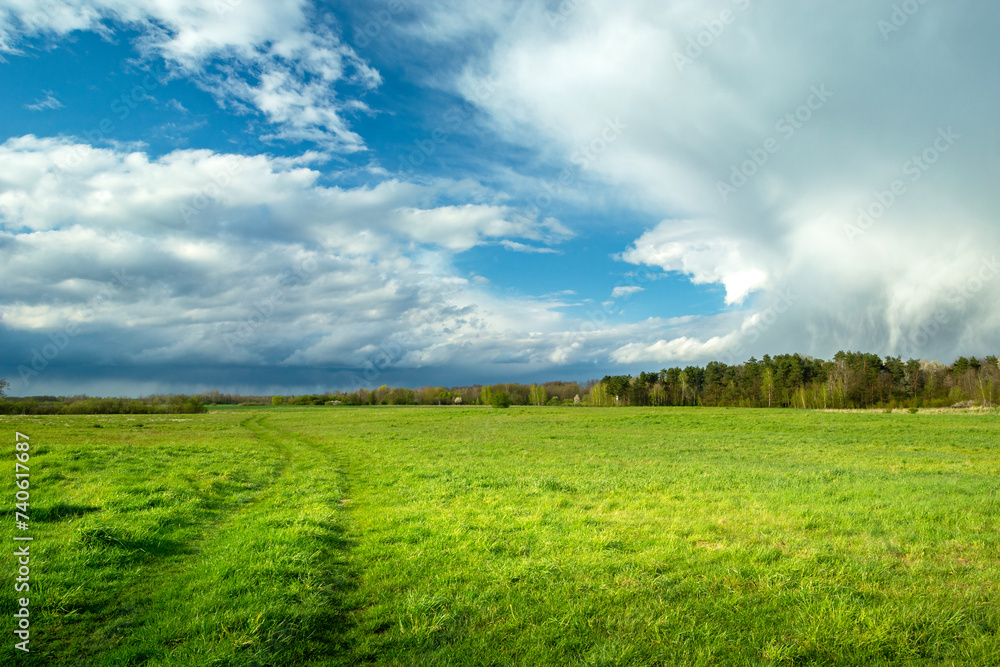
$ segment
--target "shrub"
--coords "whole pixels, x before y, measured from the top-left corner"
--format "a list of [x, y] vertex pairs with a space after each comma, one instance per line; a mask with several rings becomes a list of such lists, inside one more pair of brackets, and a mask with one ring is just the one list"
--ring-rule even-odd
[[503, 391], [492, 393], [490, 400], [491, 405], [495, 408], [509, 408], [511, 404], [511, 399], [507, 392]]
[[177, 409], [177, 412], [181, 414], [199, 414], [207, 412], [203, 402], [197, 398], [192, 396], [182, 402]]

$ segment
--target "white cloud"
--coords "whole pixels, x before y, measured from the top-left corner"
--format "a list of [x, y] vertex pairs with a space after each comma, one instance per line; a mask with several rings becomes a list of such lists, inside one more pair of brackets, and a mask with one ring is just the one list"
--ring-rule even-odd
[[531, 254], [560, 254], [560, 251], [552, 248], [546, 247], [533, 246], [509, 240], [501, 240], [501, 245], [509, 250], [515, 252]]
[[[0, 52], [15, 54], [37, 36], [58, 39], [82, 29], [112, 36], [125, 25], [141, 35], [135, 45], [145, 60], [163, 57], [172, 76], [187, 76], [231, 110], [254, 109], [273, 125], [266, 130], [273, 139], [317, 142], [321, 150], [294, 158], [251, 157], [193, 150], [152, 158], [140, 151], [23, 136], [0, 145], [0, 246], [11, 259], [0, 271], [0, 305], [5, 333], [44, 335], [70, 321], [101, 340], [88, 349], [94, 360], [164, 362], [188, 358], [254, 364], [348, 365], [363, 362], [388, 340], [400, 347], [398, 364], [411, 368], [445, 364], [517, 369], [570, 365], [672, 363], [790, 351], [827, 355], [846, 347], [939, 358], [995, 352], [1000, 343], [1000, 281], [993, 256], [1000, 245], [995, 179], [1000, 143], [990, 105], [981, 103], [996, 47], [987, 26], [1000, 8], [980, 8], [976, 15], [930, 4], [887, 41], [876, 25], [892, 5], [851, 0], [818, 8], [797, 3], [734, 3], [733, 21], [679, 68], [677, 60], [719, 12], [693, 0], [590, 0], [584, 3], [434, 1], [394, 16], [394, 35], [422, 40], [447, 54], [452, 86], [486, 115], [483, 126], [566, 171], [569, 183], [556, 195], [509, 164], [495, 166], [496, 181], [571, 205], [627, 201], [628, 211], [611, 211], [621, 261], [685, 274], [694, 283], [724, 286], [729, 309], [717, 316], [616, 324], [567, 318], [558, 294], [537, 300], [498, 298], [482, 276], [459, 275], [451, 263], [456, 254], [480, 244], [542, 254], [572, 235], [560, 221], [510, 206], [510, 197], [465, 180], [399, 181], [373, 166], [379, 185], [340, 188], [324, 185], [319, 168], [329, 150], [363, 150], [350, 118], [368, 110], [358, 96], [380, 84], [380, 76], [302, 1], [225, 4], [70, 0], [38, 8], [24, 1], [0, 0]], [[102, 299], [114, 269], [134, 277], [129, 285]], [[629, 229], [615, 215], [659, 224]]]
[[[963, 304], [955, 294], [1000, 244], [1000, 228], [994, 223], [1000, 195], [990, 184], [1000, 146], [993, 115], [982, 101], [980, 82], [991, 80], [996, 46], [982, 26], [986, 17], [929, 5], [887, 40], [877, 23], [891, 14], [892, 4], [852, 1], [816, 8], [794, 3], [725, 3], [732, 19], [714, 36], [706, 27], [721, 10], [695, 1], [593, 0], [570, 5], [552, 21], [550, 4], [519, 2], [516, 16], [493, 22], [497, 37], [470, 60], [454, 86], [487, 113], [501, 136], [550, 157], [556, 155], [610, 192], [664, 222], [640, 233], [620, 259], [683, 273], [695, 283], [724, 285], [727, 303], [759, 314], [785, 288], [803, 294], [796, 306], [745, 347], [746, 354], [795, 350], [828, 356], [842, 347], [946, 358], [960, 354], [985, 354], [1000, 347], [1000, 316], [987, 305], [1000, 298], [1000, 281], [991, 280]], [[643, 349], [652, 359], [708, 355], [738, 330], [720, 319], [718, 330], [643, 342], [614, 358], [637, 360]], [[863, 208], [878, 213], [859, 236], [850, 232]], [[471, 85], [485, 77], [496, 84], [490, 97], [476, 96]], [[930, 337], [920, 334], [937, 313], [950, 319]], [[626, 127], [613, 141], [602, 135], [612, 118]], [[1000, 8], [985, 10], [991, 19], [1000, 18]], [[456, 41], [483, 31], [473, 26]], [[898, 180], [902, 195], [889, 191]]]
[[517, 7], [510, 3], [500, 2], [470, 2], [466, 0], [424, 0], [418, 9], [423, 13], [420, 21], [402, 26], [405, 30], [421, 39], [437, 45], [459, 39], [464, 39], [471, 33], [495, 34], [496, 26], [508, 22], [517, 11]]
[[145, 58], [163, 57], [171, 74], [189, 78], [216, 97], [221, 104], [236, 108], [248, 104], [276, 126], [276, 131], [264, 138], [315, 142], [326, 149], [350, 152], [364, 149], [363, 139], [349, 127], [347, 116], [368, 109], [360, 99], [343, 99], [336, 91], [336, 85], [344, 82], [370, 89], [381, 83], [381, 76], [340, 40], [333, 26], [314, 21], [308, 1], [276, 2], [269, 0], [222, 0], [212, 3], [184, 0], [166, 3], [155, 0], [70, 0], [36, 6], [17, 0], [0, 0], [0, 53], [18, 54], [24, 38], [40, 36], [63, 38], [75, 31], [95, 31], [109, 36], [122, 27], [140, 32], [136, 45]]
[[[393, 223], [395, 230], [420, 242], [430, 242], [442, 244], [454, 251], [466, 250], [478, 244], [482, 238], [496, 238], [511, 236], [541, 240], [553, 237], [553, 230], [549, 225], [522, 217], [514, 217], [514, 211], [506, 207], [475, 205], [448, 206], [431, 209], [402, 209], [395, 212]], [[557, 240], [563, 238], [562, 230], [557, 228], [554, 235]]]
[[628, 344], [614, 351], [611, 356], [613, 361], [623, 364], [633, 364], [651, 361], [658, 364], [664, 364], [695, 359], [713, 359], [723, 356], [736, 339], [735, 333], [722, 337], [714, 337], [706, 341], [702, 341], [684, 336], [670, 340], [660, 340], [650, 345], [638, 344]]
[[622, 254], [622, 259], [633, 264], [658, 266], [668, 271], [677, 271], [688, 275], [694, 284], [707, 284], [718, 283], [727, 287], [726, 304], [742, 304], [751, 293], [767, 285], [768, 277], [764, 271], [756, 267], [757, 261], [748, 259], [739, 242], [711, 232], [705, 226], [681, 221], [664, 221], [654, 229], [645, 233], [627, 250]]
[[[538, 222], [511, 208], [484, 204], [453, 206], [428, 205], [438, 191], [461, 191], [454, 183], [441, 181], [430, 187], [395, 181], [348, 190], [315, 185], [320, 173], [301, 165], [306, 160], [220, 154], [205, 150], [179, 150], [152, 161], [142, 152], [128, 153], [60, 140], [27, 136], [8, 140], [0, 149], [0, 215], [8, 225], [36, 230], [52, 229], [70, 219], [94, 229], [122, 229], [153, 234], [172, 230], [178, 234], [233, 235], [290, 241], [321, 240], [350, 252], [368, 253], [405, 242], [426, 244], [458, 252], [495, 239], [516, 238], [557, 242], [564, 238], [565, 229], [545, 221]], [[268, 209], [266, 224], [256, 211]]]
[[615, 299], [627, 297], [644, 291], [645, 288], [637, 286], [617, 286], [612, 291], [612, 298]]
[[54, 95], [53, 91], [45, 91], [46, 96], [44, 99], [40, 99], [30, 104], [26, 104], [25, 108], [32, 111], [40, 111], [53, 110], [61, 108], [64, 106]]
[[[181, 150], [153, 159], [141, 152], [88, 146], [67, 140], [25, 136], [0, 144], [0, 245], [9, 259], [0, 270], [0, 320], [5, 335], [44, 341], [73, 325], [78, 342], [71, 355], [85, 363], [137, 365], [175, 363], [358, 367], [370, 357], [370, 345], [401, 347], [396, 366], [413, 368], [452, 363], [488, 368], [515, 363], [548, 365], [570, 332], [583, 328], [562, 314], [563, 303], [557, 296], [535, 299], [497, 297], [477, 278], [457, 275], [450, 265], [454, 254], [476, 245], [524, 244], [513, 239], [557, 242], [565, 229], [549, 220], [534, 221], [517, 210], [486, 204], [436, 206], [440, 194], [478, 196], [479, 188], [447, 181], [422, 185], [393, 181], [369, 188], [342, 189], [318, 185], [318, 173], [303, 165], [311, 160], [220, 154], [205, 150]], [[581, 360], [606, 351], [612, 334], [606, 333], [601, 346], [573, 353]]]

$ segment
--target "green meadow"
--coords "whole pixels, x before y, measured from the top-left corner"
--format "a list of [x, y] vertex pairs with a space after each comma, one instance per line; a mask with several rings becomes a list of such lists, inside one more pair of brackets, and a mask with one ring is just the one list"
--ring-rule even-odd
[[9, 444], [4, 525], [8, 555], [14, 551], [14, 431], [30, 436], [31, 653], [13, 650], [15, 558], [7, 555], [8, 584], [0, 602], [7, 629], [1, 664], [96, 666], [410, 665], [1000, 665], [1000, 414], [984, 412], [895, 414], [721, 409], [371, 408], [327, 407], [221, 411], [205, 415], [0, 417]]

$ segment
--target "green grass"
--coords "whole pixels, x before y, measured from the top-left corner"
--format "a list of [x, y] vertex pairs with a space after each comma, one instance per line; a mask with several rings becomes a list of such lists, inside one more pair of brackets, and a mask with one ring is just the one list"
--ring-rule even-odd
[[[24, 665], [319, 665], [1000, 664], [1000, 532], [1000, 424], [995, 414], [904, 414], [685, 409], [281, 408], [186, 416], [0, 418], [12, 444], [14, 428], [32, 437], [33, 653]], [[14, 612], [13, 592], [0, 599], [5, 618]]]

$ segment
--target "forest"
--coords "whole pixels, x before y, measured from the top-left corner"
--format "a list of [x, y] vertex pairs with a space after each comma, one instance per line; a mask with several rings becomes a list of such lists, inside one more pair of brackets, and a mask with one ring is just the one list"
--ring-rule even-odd
[[951, 365], [893, 357], [880, 358], [877, 354], [840, 351], [829, 361], [793, 354], [753, 359], [736, 366], [713, 361], [704, 367], [671, 368], [635, 376], [607, 376], [591, 388], [588, 402], [593, 405], [698, 405], [722, 407], [785, 407], [809, 409], [907, 408], [994, 405], [1000, 398], [1000, 367], [996, 356], [959, 358]]

